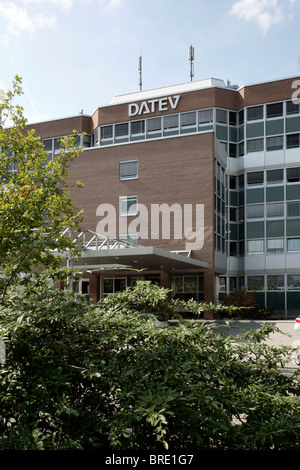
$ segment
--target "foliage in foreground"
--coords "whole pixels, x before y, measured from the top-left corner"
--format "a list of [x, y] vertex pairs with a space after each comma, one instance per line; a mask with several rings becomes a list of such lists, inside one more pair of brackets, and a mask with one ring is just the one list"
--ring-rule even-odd
[[0, 263], [1, 267], [0, 286], [0, 302], [21, 283], [30, 293], [33, 277], [37, 283], [47, 274], [53, 278], [62, 277], [66, 278], [67, 270], [60, 269], [60, 262], [66, 251], [74, 255], [78, 255], [71, 238], [61, 234], [67, 228], [76, 230], [83, 216], [71, 200], [69, 189], [66, 183], [69, 165], [80, 155], [82, 149], [76, 146], [74, 136], [62, 138], [59, 143], [60, 148], [54, 160], [50, 159], [39, 137], [35, 135], [35, 131], [26, 127], [26, 120], [23, 115], [23, 109], [13, 102], [22, 94], [21, 79], [16, 75], [13, 85], [13, 90], [6, 93], [0, 92]]
[[[299, 382], [280, 373], [277, 366], [289, 356], [284, 348], [276, 350], [266, 346], [263, 341], [273, 329], [270, 325], [239, 338], [219, 333], [205, 323], [179, 322], [178, 327], [160, 328], [132, 313], [127, 313], [117, 308], [119, 300], [116, 296], [110, 306], [90, 306], [81, 296], [46, 288], [33, 291], [30, 299], [19, 302], [17, 297], [9, 299], [0, 308], [0, 334], [6, 345], [7, 361], [0, 368], [0, 449], [30, 450], [35, 449], [95, 449], [102, 448], [134, 450], [159, 450], [242, 449], [300, 449], [299, 433], [300, 427]], [[162, 294], [161, 288], [153, 287], [153, 296]]]

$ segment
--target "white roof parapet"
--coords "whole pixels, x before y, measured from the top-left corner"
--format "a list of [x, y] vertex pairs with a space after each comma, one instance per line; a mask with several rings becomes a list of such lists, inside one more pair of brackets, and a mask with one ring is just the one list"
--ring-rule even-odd
[[117, 95], [111, 100], [110, 105], [116, 105], [129, 102], [149, 99], [150, 98], [158, 97], [166, 95], [172, 95], [178, 93], [182, 93], [207, 88], [216, 87], [227, 88], [223, 80], [219, 79], [211, 78], [206, 79], [184, 83], [185, 84], [173, 85], [164, 87], [141, 91], [131, 93], [122, 95]]

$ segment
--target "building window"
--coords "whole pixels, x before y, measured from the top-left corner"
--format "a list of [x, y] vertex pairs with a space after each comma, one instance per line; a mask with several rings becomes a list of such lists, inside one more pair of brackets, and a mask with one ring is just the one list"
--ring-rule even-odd
[[247, 218], [260, 218], [264, 217], [264, 205], [262, 204], [255, 204], [251, 205], [248, 205], [247, 208]]
[[248, 121], [262, 119], [263, 117], [263, 106], [256, 106], [247, 109], [247, 119]]
[[287, 286], [288, 290], [299, 290], [300, 288], [300, 274], [294, 274], [292, 275], [287, 275]]
[[130, 161], [120, 162], [120, 180], [136, 179], [138, 176], [138, 162], [137, 160], [134, 160]]
[[288, 253], [291, 253], [300, 252], [300, 239], [298, 238], [292, 238], [287, 240], [287, 249]]
[[300, 180], [300, 167], [296, 167], [294, 168], [287, 168], [286, 178], [288, 183], [299, 182]]
[[164, 116], [163, 121], [163, 125], [165, 130], [170, 129], [178, 128], [178, 123], [179, 117], [177, 113], [176, 115]]
[[247, 152], [250, 153], [255, 152], [259, 152], [264, 150], [264, 140], [261, 138], [257, 139], [247, 140]]
[[146, 123], [147, 127], [147, 132], [150, 132], [161, 131], [161, 119], [160, 117], [157, 117], [153, 118], [147, 119]]
[[45, 139], [42, 141], [45, 151], [52, 152], [53, 140], [54, 139]]
[[264, 276], [262, 275], [257, 275], [255, 276], [248, 276], [247, 278], [248, 290], [255, 291], [259, 291], [264, 290]]
[[295, 201], [297, 202], [288, 202], [287, 205], [287, 217], [300, 217], [300, 201]]
[[133, 121], [130, 123], [130, 127], [131, 135], [142, 134], [145, 132], [145, 122], [144, 120], [140, 120], [138, 121]]
[[273, 170], [267, 170], [267, 182], [268, 184], [272, 184], [281, 183], [283, 180], [283, 169], [277, 169]]
[[238, 113], [238, 117], [239, 125], [242, 125], [244, 122], [244, 109], [240, 110]]
[[236, 126], [237, 122], [237, 113], [232, 111], [230, 111], [229, 114], [229, 125], [234, 126]]
[[196, 125], [196, 112], [189, 112], [181, 114], [180, 119], [181, 127], [185, 127], [194, 126]]
[[123, 216], [137, 215], [137, 210], [138, 198], [137, 196], [123, 196], [119, 198], [120, 210], [120, 215]]
[[199, 110], [198, 113], [198, 122], [201, 126], [201, 124], [205, 124], [213, 122], [213, 110], [211, 109], [207, 109], [203, 110]]
[[293, 101], [289, 101], [287, 102], [286, 103], [286, 113], [289, 114], [298, 114], [299, 112], [299, 104], [294, 104]]
[[275, 137], [271, 137], [267, 138], [267, 151], [278, 150], [283, 149], [283, 136], [273, 136]]
[[173, 297], [182, 300], [186, 300], [193, 299], [199, 301], [204, 299], [204, 276], [191, 276], [174, 276], [172, 279], [172, 293]]
[[229, 156], [233, 158], [236, 158], [237, 156], [237, 144], [231, 143], [229, 143]]
[[123, 123], [121, 124], [116, 124], [115, 127], [115, 137], [117, 138], [121, 138], [127, 136], [128, 136], [129, 128], [129, 127], [128, 123]]
[[299, 136], [300, 134], [298, 133], [296, 134], [291, 134], [286, 136], [286, 145], [287, 149], [292, 148], [298, 148], [300, 145]]
[[226, 110], [218, 109], [216, 111], [216, 122], [221, 123], [227, 124], [227, 112]]
[[282, 238], [278, 239], [267, 239], [267, 253], [270, 254], [274, 254], [283, 253], [284, 249], [284, 239]]
[[226, 290], [226, 278], [224, 277], [219, 277], [219, 292], [226, 292], [227, 288]]
[[236, 189], [237, 181], [237, 177], [234, 175], [229, 175], [229, 187], [230, 189], [234, 189], [234, 190]]
[[244, 142], [240, 142], [238, 145], [238, 153], [239, 157], [244, 156]]
[[281, 101], [280, 103], [268, 104], [267, 107], [267, 118], [269, 118], [278, 117], [283, 115], [283, 104]]
[[112, 294], [122, 291], [126, 289], [126, 278], [104, 278], [103, 281], [103, 296], [105, 297]]
[[262, 240], [248, 240], [247, 244], [248, 250], [247, 250], [249, 255], [256, 254], [263, 254], [264, 252], [264, 241]]
[[284, 275], [268, 275], [267, 278], [267, 290], [284, 290]]
[[259, 172], [255, 172], [247, 173], [247, 181], [248, 185], [257, 184], [263, 184], [264, 180], [264, 172], [262, 171], [257, 171]]
[[268, 203], [266, 206], [266, 213], [267, 217], [282, 217], [284, 214], [284, 204], [282, 203]]
[[[105, 126], [101, 127], [101, 140], [110, 139], [113, 137], [113, 126], [111, 125], [107, 126]], [[96, 142], [95, 143], [96, 145]]]

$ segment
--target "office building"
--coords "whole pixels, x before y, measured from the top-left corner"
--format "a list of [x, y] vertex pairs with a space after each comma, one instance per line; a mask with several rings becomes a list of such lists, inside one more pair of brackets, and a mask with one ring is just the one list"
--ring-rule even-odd
[[[233, 85], [214, 78], [118, 96], [108, 106], [98, 107], [92, 116], [84, 114], [31, 125], [41, 137], [51, 159], [59, 147], [59, 138], [72, 133], [73, 129], [78, 130], [78, 141], [85, 151], [72, 164], [68, 175], [72, 199], [84, 212], [82, 239], [85, 247], [82, 258], [73, 264], [86, 272], [79, 284], [96, 300], [129, 286], [137, 279], [150, 279], [172, 289], [172, 295], [177, 298], [213, 302], [219, 301], [223, 293], [246, 287], [255, 292], [259, 304], [272, 306], [276, 315], [287, 317], [300, 309], [300, 112], [298, 100], [300, 85], [299, 76], [244, 86]], [[77, 180], [84, 182], [84, 189], [74, 188]]]

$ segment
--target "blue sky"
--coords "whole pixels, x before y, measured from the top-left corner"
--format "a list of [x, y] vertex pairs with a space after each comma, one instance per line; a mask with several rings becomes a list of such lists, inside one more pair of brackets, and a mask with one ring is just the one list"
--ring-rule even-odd
[[20, 101], [29, 123], [75, 115], [82, 109], [84, 113], [91, 114], [100, 106], [109, 104], [113, 96], [138, 91], [138, 57], [143, 56], [143, 90], [187, 82], [190, 80], [188, 54], [189, 45], [193, 45], [195, 50], [194, 80], [215, 77], [240, 85], [299, 75], [298, 60], [300, 53], [300, 0], [181, 0], [16, 0], [0, 1], [0, 89], [9, 90], [15, 73], [23, 78], [24, 95]]

